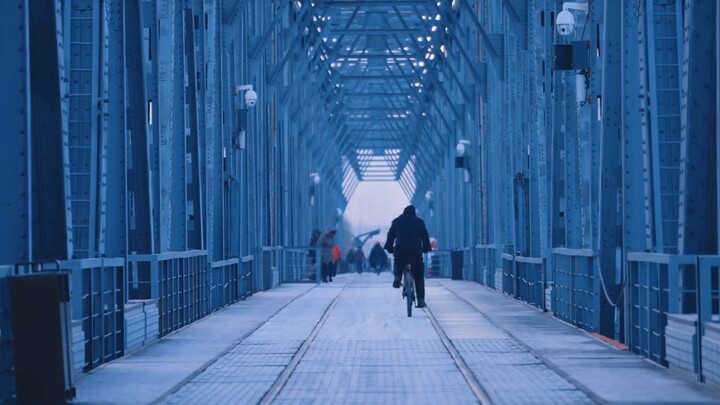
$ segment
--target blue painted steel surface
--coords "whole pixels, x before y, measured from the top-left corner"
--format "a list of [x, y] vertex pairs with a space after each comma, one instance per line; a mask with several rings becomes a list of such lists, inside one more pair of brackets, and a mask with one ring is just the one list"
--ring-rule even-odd
[[102, 120], [104, 116], [102, 109], [105, 103], [97, 100], [107, 100], [107, 95], [102, 93], [107, 91], [107, 65], [100, 66], [100, 62], [106, 62], [107, 43], [103, 33], [107, 32], [104, 7], [87, 0], [74, 0], [65, 2], [65, 62], [68, 69], [68, 84], [67, 95], [69, 102], [68, 129], [68, 148], [70, 184], [69, 196], [72, 213], [73, 250], [72, 257], [78, 259], [94, 257], [102, 252], [99, 245], [100, 220], [105, 219], [99, 213], [102, 208], [101, 187], [106, 182], [104, 168], [99, 159], [103, 157], [106, 133]]
[[707, 28], [715, 25], [714, 16], [718, 3], [709, 1], [690, 1], [685, 4], [684, 14], [685, 19], [683, 29], [684, 34], [682, 76], [681, 83], [684, 90], [681, 94], [681, 125], [679, 163], [680, 179], [679, 183], [680, 197], [679, 203], [678, 234], [679, 254], [720, 254], [717, 249], [718, 237], [714, 223], [720, 221], [719, 213], [714, 211], [716, 206], [711, 199], [717, 198], [716, 182], [712, 182], [713, 170], [719, 163], [714, 152], [720, 145], [716, 136], [713, 136], [713, 93], [708, 91], [719, 84], [715, 83], [716, 73], [705, 59], [715, 51], [713, 30]]
[[144, 74], [145, 64], [148, 57], [147, 48], [150, 43], [150, 33], [143, 28], [141, 17], [141, 2], [137, 0], [129, 0], [124, 3], [125, 36], [124, 49], [126, 54], [125, 69], [125, 80], [129, 85], [126, 92], [127, 102], [126, 106], [127, 116], [128, 169], [127, 173], [128, 179], [127, 211], [128, 219], [128, 247], [127, 254], [148, 254], [154, 252], [156, 247], [152, 223], [151, 192], [149, 156], [149, 133], [148, 124], [151, 118], [151, 101], [146, 96], [144, 86], [138, 85], [145, 82]]
[[66, 74], [63, 59], [63, 41], [56, 33], [62, 32], [62, 11], [59, 3], [52, 0], [28, 2], [28, 18], [30, 51], [29, 56], [29, 97], [31, 129], [30, 133], [31, 160], [32, 227], [32, 253], [29, 258], [34, 261], [50, 261], [69, 258], [73, 251], [72, 218], [72, 207], [70, 199], [71, 171], [69, 164], [69, 149], [68, 124], [70, 117], [64, 80]]
[[124, 32], [126, 25], [124, 17], [126, 5], [124, 1], [114, 0], [107, 2], [105, 19], [106, 23], [107, 47], [105, 58], [107, 65], [107, 75], [103, 83], [106, 93], [103, 99], [103, 120], [107, 126], [105, 141], [100, 158], [100, 165], [105, 167], [100, 170], [104, 174], [103, 197], [106, 215], [100, 217], [100, 251], [109, 257], [124, 257], [128, 251], [128, 235], [129, 231], [128, 220], [128, 160], [129, 154], [127, 133], [128, 129], [127, 92], [129, 87], [125, 75], [126, 52], [124, 47], [125, 37]]
[[15, 136], [0, 136], [0, 168], [4, 174], [0, 178], [0, 185], [5, 203], [0, 205], [0, 229], [9, 230], [0, 232], [0, 262], [6, 264], [32, 260], [33, 245], [32, 208], [32, 172], [31, 135], [30, 80], [29, 17], [27, 1], [23, 0], [0, 2], [0, 35], [7, 44], [13, 44], [12, 48], [6, 45], [0, 48], [0, 56], [4, 62], [0, 66], [0, 90], [4, 96], [0, 100], [0, 120], [3, 124], [4, 131]]
[[652, 169], [652, 181], [654, 201], [653, 206], [655, 237], [655, 242], [658, 246], [658, 252], [671, 253], [678, 253], [677, 238], [679, 191], [678, 186], [681, 118], [680, 113], [680, 66], [682, 47], [681, 41], [682, 23], [680, 2], [665, 4], [655, 4], [651, 2], [646, 5], [647, 31], [647, 46], [648, 90], [657, 95], [657, 102], [649, 102], [650, 158]]

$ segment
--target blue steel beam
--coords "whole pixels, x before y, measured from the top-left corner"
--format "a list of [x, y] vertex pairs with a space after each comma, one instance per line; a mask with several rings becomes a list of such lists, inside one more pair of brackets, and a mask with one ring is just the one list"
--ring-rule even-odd
[[4, 174], [0, 179], [0, 188], [3, 192], [4, 203], [0, 204], [0, 229], [14, 232], [0, 232], [0, 264], [33, 261], [33, 238], [32, 183], [33, 179], [32, 160], [32, 114], [30, 88], [30, 30], [27, 0], [0, 1], [0, 35], [4, 42], [15, 45], [0, 47], [0, 56], [4, 62], [0, 66], [0, 91], [3, 95], [0, 99], [0, 119], [3, 123], [5, 132], [14, 136], [0, 136], [0, 169]]
[[105, 239], [104, 248], [100, 251], [109, 257], [125, 257], [128, 253], [128, 219], [127, 158], [129, 154], [127, 142], [127, 87], [125, 66], [126, 60], [124, 45], [125, 27], [124, 15], [125, 11], [125, 2], [120, 0], [112, 0], [107, 3], [108, 40], [107, 67], [107, 97], [103, 100], [107, 105], [105, 116], [107, 123], [106, 151], [102, 159], [106, 165], [106, 204], [104, 226]]
[[624, 0], [623, 5], [622, 48], [623, 52], [622, 59], [623, 67], [621, 79], [623, 100], [622, 135], [622, 193], [621, 198], [623, 233], [622, 237], [624, 254], [623, 258], [627, 257], [628, 252], [646, 251], [650, 245], [645, 236], [649, 234], [645, 213], [645, 202], [647, 198], [644, 186], [643, 171], [636, 168], [643, 167], [643, 138], [637, 134], [642, 134], [641, 120], [637, 113], [642, 111], [641, 100], [641, 61], [641, 38], [645, 37], [644, 24], [638, 23], [637, 12], [637, 3], [631, 0]]
[[[161, 39], [159, 31], [157, 10], [158, 0], [141, 2], [142, 10], [141, 14], [143, 26], [144, 52], [145, 59], [143, 69], [144, 76], [145, 94], [147, 101], [148, 116], [147, 127], [147, 138], [149, 149], [149, 172], [151, 185], [150, 190], [151, 209], [153, 213], [151, 217], [155, 249], [157, 253], [168, 251], [168, 239], [163, 229], [163, 224], [167, 224], [169, 212], [162, 208], [170, 208], [161, 203], [161, 199], [167, 194], [156, 187], [161, 183], [161, 155], [160, 150], [161, 146], [167, 149], [167, 142], [160, 144], [160, 137], [159, 132], [161, 107], [164, 111], [168, 107], [166, 101], [160, 102], [158, 83], [159, 78], [158, 63], [158, 58], [161, 52], [167, 52], [168, 44], [163, 43], [163, 51], [159, 50]], [[163, 87], [163, 96], [169, 96]]]
[[[643, 174], [643, 138], [637, 134], [642, 134], [641, 120], [637, 113], [641, 110], [641, 76], [644, 76], [641, 66], [641, 38], [645, 38], [644, 25], [637, 15], [637, 3], [631, 0], [623, 0], [622, 51], [623, 68], [621, 73], [623, 114], [621, 147], [622, 163], [621, 217], [622, 229], [623, 267], [621, 277], [615, 279], [616, 283], [624, 285], [622, 297], [625, 306], [629, 305], [627, 279], [629, 271], [626, 266], [628, 255], [632, 252], [645, 251], [649, 245], [646, 237], [648, 233], [645, 212], [645, 202], [647, 198], [645, 192]], [[617, 337], [622, 341], [627, 341], [627, 335], [631, 332], [627, 314], [623, 313], [625, 320], [623, 334]]]
[[602, 69], [602, 125], [600, 131], [600, 159], [599, 196], [599, 235], [595, 247], [599, 256], [596, 267], [596, 271], [602, 283], [603, 297], [601, 297], [600, 316], [600, 334], [619, 338], [619, 329], [617, 334], [614, 325], [621, 320], [615, 318], [615, 308], [620, 302], [620, 289], [616, 282], [616, 258], [620, 239], [616, 232], [619, 225], [617, 220], [621, 212], [618, 202], [621, 175], [620, 154], [622, 123], [622, 36], [623, 10], [606, 0], [604, 10], [604, 21], [602, 33], [603, 64]]
[[199, 99], [199, 92], [198, 67], [196, 61], [196, 44], [193, 9], [185, 9], [184, 14], [185, 21], [184, 28], [185, 70], [187, 74], [187, 81], [185, 89], [187, 124], [187, 138], [186, 151], [188, 159], [187, 164], [187, 216], [187, 250], [204, 249], [204, 222], [200, 159], [201, 161], [200, 126], [198, 117]]
[[150, 87], [150, 93], [153, 97], [164, 102], [157, 103], [157, 115], [153, 124], [154, 140], [153, 144], [154, 178], [161, 186], [155, 200], [156, 209], [159, 214], [155, 225], [159, 233], [159, 251], [184, 251], [186, 246], [185, 156], [185, 104], [183, 91], [185, 74], [183, 53], [184, 23], [183, 9], [178, 3], [168, 0], [156, 0], [156, 4], [153, 8], [158, 20], [150, 26], [157, 31], [157, 42], [152, 61], [153, 71], [157, 73]]
[[501, 71], [500, 78], [502, 81], [504, 77], [502, 74], [504, 68], [502, 64], [503, 56], [503, 34], [489, 33], [487, 31], [470, 5], [467, 0], [459, 0], [462, 7], [464, 7], [466, 11], [466, 15], [470, 15], [470, 20], [475, 26], [482, 38], [484, 43], [490, 52], [491, 59], [495, 65], [496, 70]]
[[65, 60], [69, 71], [68, 95], [70, 103], [69, 136], [69, 161], [71, 181], [70, 193], [73, 216], [73, 257], [78, 258], [96, 257], [105, 254], [105, 244], [107, 208], [107, 178], [108, 80], [109, 35], [108, 30], [108, 3], [96, 4], [86, 0], [75, 0], [64, 3], [65, 23]]
[[206, 246], [210, 262], [225, 259], [224, 250], [223, 201], [224, 180], [223, 165], [224, 160], [222, 136], [221, 97], [223, 92], [221, 78], [220, 16], [221, 12], [216, 1], [210, 1], [203, 4], [203, 10], [205, 17], [205, 47], [204, 62], [205, 75], [203, 81], [205, 85], [204, 113], [205, 133], [205, 166], [206, 180], [205, 185], [206, 207]]
[[53, 0], [42, 0], [29, 3], [28, 12], [29, 41], [30, 103], [30, 133], [31, 151], [27, 154], [31, 157], [32, 165], [30, 172], [32, 176], [32, 251], [31, 260], [38, 261], [68, 260], [73, 252], [72, 219], [70, 200], [70, 178], [66, 162], [69, 162], [67, 115], [68, 107], [66, 101], [64, 84], [61, 80], [64, 74], [63, 46], [58, 33], [62, 33], [62, 11], [59, 4]]
[[654, 244], [653, 251], [664, 253], [678, 253], [678, 204], [681, 198], [678, 185], [680, 153], [681, 113], [679, 101], [681, 96], [680, 67], [682, 59], [682, 5], [678, 2], [665, 4], [652, 2], [648, 2], [645, 9], [647, 42], [645, 51], [648, 65], [647, 88], [650, 93], [656, 95], [656, 103], [651, 98], [647, 101], [649, 132], [649, 148], [646, 158], [651, 175], [648, 179], [648, 186], [652, 194], [650, 210], [652, 214], [652, 223], [650, 229]]
[[125, 80], [129, 85], [126, 91], [127, 108], [128, 170], [127, 176], [128, 188], [128, 253], [147, 254], [155, 252], [155, 241], [153, 228], [150, 177], [148, 126], [151, 112], [151, 101], [146, 97], [144, 85], [144, 65], [148, 57], [150, 39], [148, 31], [144, 30], [140, 0], [128, 0], [124, 2], [125, 38]]
[[[453, 50], [457, 50], [466, 62], [465, 66], [469, 69], [474, 80], [479, 83], [484, 83], [484, 77], [482, 73], [482, 68], [477, 65], [481, 65], [478, 60], [473, 60], [463, 44], [465, 36], [457, 32], [458, 28], [460, 24], [459, 20], [453, 12], [444, 13], [445, 17], [450, 19], [452, 28], [448, 33], [444, 33], [444, 29], [438, 29], [434, 32], [425, 33], [435, 38], [435, 44], [438, 44], [438, 37], [444, 36], [448, 39], [453, 39], [452, 44], [445, 44]], [[463, 95], [466, 99], [468, 97], [463, 89], [461, 88]], [[444, 11], [436, 5], [438, 12]], [[427, 23], [425, 27], [427, 30]]]
[[713, 104], [716, 92], [715, 73], [712, 63], [707, 63], [707, 57], [713, 53], [716, 47], [714, 31], [707, 27], [714, 27], [717, 2], [708, 0], [690, 0], [685, 3], [684, 17], [684, 59], [682, 80], [683, 88], [681, 107], [680, 194], [681, 198], [679, 206], [679, 246], [681, 254], [719, 254], [716, 250], [718, 235], [715, 231], [719, 213], [713, 212], [717, 203], [712, 199], [717, 196], [716, 183], [713, 179], [716, 165], [717, 140], [713, 135]]

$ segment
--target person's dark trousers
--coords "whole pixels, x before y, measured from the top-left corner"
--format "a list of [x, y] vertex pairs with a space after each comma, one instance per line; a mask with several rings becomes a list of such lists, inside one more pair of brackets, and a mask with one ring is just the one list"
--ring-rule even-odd
[[[411, 267], [413, 278], [415, 282], [416, 298], [424, 301], [425, 296], [424, 269], [424, 264], [422, 259], [419, 260], [412, 263]], [[394, 275], [402, 277], [403, 272], [406, 264], [396, 260], [394, 264]]]
[[328, 282], [328, 278], [331, 274], [331, 270], [332, 262], [324, 262], [326, 263], [322, 263], [321, 269], [321, 273], [322, 281], [324, 282]]
[[419, 301], [424, 301], [425, 295], [424, 268], [424, 264], [422, 260], [421, 260], [412, 267], [412, 272], [415, 283], [416, 292], [416, 296]]

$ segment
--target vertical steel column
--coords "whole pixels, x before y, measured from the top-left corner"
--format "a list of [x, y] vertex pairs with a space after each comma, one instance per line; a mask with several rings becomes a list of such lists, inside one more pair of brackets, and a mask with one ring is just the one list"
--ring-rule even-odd
[[188, 168], [186, 158], [188, 149], [187, 138], [189, 128], [186, 111], [187, 103], [185, 91], [188, 79], [188, 73], [185, 69], [186, 65], [185, 52], [192, 52], [192, 48], [185, 48], [185, 19], [183, 2], [169, 0], [171, 5], [169, 12], [172, 28], [172, 62], [166, 66], [171, 68], [172, 86], [172, 108], [170, 118], [169, 142], [171, 149], [168, 157], [171, 162], [170, 178], [164, 180], [170, 183], [171, 190], [170, 195], [170, 251], [181, 251], [188, 250], [188, 217], [187, 210], [189, 201], [188, 194]]
[[[223, 105], [228, 113], [223, 114], [224, 121], [223, 125], [224, 133], [223, 141], [226, 146], [226, 161], [224, 165], [225, 173], [225, 194], [224, 199], [226, 206], [226, 215], [224, 223], [226, 228], [226, 250], [225, 257], [239, 257], [242, 249], [240, 240], [241, 228], [241, 200], [242, 190], [239, 180], [241, 171], [240, 162], [244, 152], [241, 148], [239, 136], [239, 117], [241, 113], [243, 93], [235, 93], [235, 86], [245, 84], [242, 80], [237, 80], [241, 76], [239, 70], [242, 62], [238, 52], [240, 39], [238, 36], [239, 28], [237, 24], [229, 25], [225, 23], [223, 33], [223, 53], [224, 59], [222, 76], [225, 83], [225, 90], [223, 94]], [[246, 132], [251, 133], [246, 127]]]
[[709, 27], [716, 27], [713, 19], [718, 6], [715, 0], [688, 0], [685, 5], [683, 85], [681, 108], [680, 194], [679, 219], [679, 246], [681, 254], [716, 254], [718, 235], [715, 231], [718, 218], [713, 213], [717, 203], [711, 200], [717, 195], [716, 183], [713, 179], [717, 162], [714, 151], [718, 148], [713, 132], [713, 102], [716, 94], [715, 79], [712, 63], [707, 63], [707, 57], [715, 51], [715, 34]]
[[97, 152], [95, 157], [96, 165], [94, 172], [96, 177], [92, 183], [96, 190], [96, 202], [93, 208], [96, 217], [95, 222], [93, 242], [95, 247], [96, 256], [106, 256], [105, 246], [106, 242], [107, 200], [107, 188], [108, 182], [107, 173], [109, 110], [109, 88], [108, 84], [109, 66], [109, 7], [108, 0], [103, 0], [97, 12], [99, 29], [98, 43], [98, 100], [96, 109], [97, 119]]
[[32, 133], [31, 139], [32, 177], [33, 260], [42, 261], [68, 259], [73, 250], [73, 241], [71, 228], [72, 216], [69, 198], [70, 188], [70, 178], [67, 170], [69, 160], [67, 122], [68, 113], [63, 80], [65, 75], [61, 26], [62, 14], [59, 3], [54, 0], [40, 0], [31, 2], [29, 6], [30, 74], [30, 114]]
[[146, 96], [145, 69], [151, 57], [152, 45], [150, 29], [143, 25], [143, 11], [140, 0], [126, 0], [124, 11], [125, 32], [124, 47], [126, 57], [124, 82], [128, 84], [125, 90], [125, 97], [127, 101], [127, 127], [128, 161], [127, 165], [128, 199], [127, 209], [128, 221], [128, 253], [148, 254], [155, 251], [154, 232], [152, 227], [153, 219], [150, 179], [148, 127], [152, 116], [152, 100]]
[[[565, 117], [565, 99], [567, 90], [564, 85], [562, 73], [556, 71], [551, 68], [552, 76], [550, 80], [549, 87], [551, 110], [551, 139], [549, 147], [550, 151], [550, 197], [551, 201], [549, 222], [550, 226], [550, 247], [569, 246], [569, 236], [567, 230], [569, 223], [566, 194], [568, 178], [565, 174], [568, 155], [565, 148], [566, 128]], [[550, 13], [549, 22], [553, 28], [550, 35], [551, 40], [554, 36], [554, 13]]]
[[547, 196], [546, 192], [547, 178], [546, 128], [545, 124], [546, 108], [544, 89], [546, 80], [545, 65], [549, 59], [547, 43], [544, 28], [545, 21], [540, 20], [545, 17], [543, 6], [534, 1], [529, 3], [525, 22], [527, 26], [526, 39], [528, 51], [527, 60], [528, 100], [530, 101], [525, 115], [529, 121], [528, 128], [529, 147], [528, 154], [529, 165], [528, 172], [531, 179], [529, 190], [529, 227], [531, 234], [528, 252], [530, 257], [543, 257], [546, 250], [547, 233], [549, 228], [547, 221]]
[[645, 202], [647, 198], [644, 186], [643, 143], [641, 122], [644, 118], [638, 115], [641, 110], [641, 77], [647, 73], [645, 60], [641, 58], [645, 35], [642, 15], [638, 13], [638, 3], [634, 0], [623, 0], [622, 50], [622, 70], [621, 74], [622, 92], [622, 143], [621, 147], [622, 163], [621, 215], [623, 252], [622, 257], [622, 278], [614, 281], [624, 284], [623, 297], [624, 336], [619, 339], [625, 342], [630, 332], [629, 315], [632, 303], [628, 301], [628, 291], [630, 287], [627, 283], [630, 270], [628, 256], [632, 252], [640, 252], [645, 250], [648, 224], [645, 215]]
[[205, 108], [206, 176], [207, 242], [208, 257], [210, 262], [223, 259], [223, 234], [224, 230], [223, 215], [223, 163], [224, 159], [222, 137], [221, 104], [221, 62], [220, 47], [221, 39], [218, 15], [221, 11], [216, 0], [204, 2], [204, 12], [205, 40], [204, 44], [205, 54], [205, 73], [206, 83]]
[[534, 58], [537, 62], [535, 68], [536, 75], [543, 78], [537, 81], [534, 98], [537, 111], [536, 117], [537, 121], [537, 198], [535, 208], [537, 214], [538, 244], [539, 250], [536, 254], [545, 259], [545, 271], [543, 275], [543, 280], [548, 282], [553, 266], [552, 256], [553, 238], [553, 228], [556, 212], [553, 208], [553, 184], [552, 171], [553, 161], [552, 126], [553, 105], [552, 94], [553, 78], [551, 65], [552, 57], [550, 53], [554, 28], [546, 2], [539, 2], [535, 6], [534, 13], [530, 15], [528, 21], [535, 21], [533, 29], [529, 31], [533, 33], [531, 43], [534, 49]]
[[187, 228], [187, 249], [196, 250], [204, 248], [204, 219], [203, 210], [204, 206], [201, 177], [201, 167], [200, 122], [199, 124], [201, 94], [200, 89], [200, 81], [198, 65], [196, 60], [198, 51], [200, 47], [196, 38], [196, 32], [201, 31], [199, 15], [193, 13], [193, 8], [185, 8], [184, 13], [184, 64], [185, 78], [184, 82], [186, 129], [186, 162], [187, 167], [185, 183], [187, 199], [187, 210], [186, 214]]
[[206, 109], [207, 93], [205, 46], [206, 28], [204, 14], [204, 0], [192, 0], [193, 30], [193, 58], [195, 67], [193, 71], [188, 70], [189, 74], [194, 75], [195, 85], [191, 91], [195, 93], [195, 105], [194, 114], [196, 118], [197, 138], [193, 145], [197, 145], [196, 155], [197, 169], [196, 168], [197, 183], [194, 188], [199, 199], [198, 206], [194, 207], [196, 222], [199, 226], [202, 249], [207, 249], [209, 234], [207, 225], [208, 215], [208, 193], [206, 121]]
[[602, 34], [602, 85], [600, 94], [602, 94], [602, 125], [600, 131], [600, 154], [599, 191], [599, 234], [594, 247], [598, 252], [599, 260], [595, 260], [596, 273], [600, 278], [603, 295], [600, 298], [600, 334], [619, 338], [619, 329], [615, 331], [615, 308], [619, 303], [618, 288], [616, 280], [616, 255], [618, 248], [618, 236], [615, 232], [618, 228], [619, 200], [620, 158], [622, 114], [622, 36], [623, 10], [615, 5], [611, 0], [605, 0]]
[[158, 0], [143, 0], [141, 4], [142, 10], [141, 14], [143, 27], [143, 38], [145, 43], [144, 78], [144, 89], [147, 100], [147, 126], [148, 164], [150, 208], [152, 214], [150, 218], [151, 222], [154, 247], [157, 253], [167, 251], [167, 243], [163, 244], [163, 240], [167, 241], [167, 236], [163, 234], [162, 224], [167, 221], [162, 220], [163, 214], [161, 199], [161, 174], [159, 129], [161, 125], [161, 111], [167, 108], [168, 100], [160, 100], [158, 78], [159, 56], [170, 46], [162, 41], [163, 36], [160, 34], [157, 13]]
[[125, 80], [126, 70], [126, 62], [124, 45], [125, 41], [125, 27], [124, 14], [126, 6], [124, 0], [109, 0], [107, 8], [108, 35], [107, 78], [106, 88], [107, 96], [104, 100], [107, 106], [105, 121], [107, 125], [106, 150], [102, 159], [105, 163], [105, 180], [106, 184], [104, 197], [106, 208], [103, 215], [104, 243], [103, 252], [110, 257], [125, 257], [128, 252], [128, 241], [127, 234], [129, 226], [127, 219], [128, 211], [127, 174], [127, 159], [128, 155], [126, 125], [128, 118], [126, 114], [127, 104], [126, 95], [128, 84]]
[[575, 101], [575, 74], [560, 73], [563, 77], [562, 107], [564, 111], [564, 120], [562, 129], [564, 141], [563, 149], [564, 153], [564, 192], [565, 242], [565, 246], [580, 249], [583, 245], [583, 233], [580, 189], [582, 180], [579, 165], [580, 141], [578, 131], [578, 108]]
[[152, 177], [158, 181], [153, 185], [157, 195], [155, 205], [159, 219], [155, 222], [159, 232], [160, 251], [181, 251], [186, 248], [185, 147], [185, 103], [183, 91], [185, 82], [183, 48], [183, 26], [182, 7], [172, 0], [156, 0], [157, 26], [157, 59], [154, 65], [156, 70], [157, 114], [154, 136], [158, 144], [154, 147], [157, 173]]
[[4, 203], [0, 204], [0, 229], [5, 230], [0, 233], [0, 263], [13, 263], [33, 260], [34, 221], [33, 212], [32, 176], [33, 172], [31, 88], [30, 55], [30, 35], [29, 0], [0, 1], [0, 35], [5, 43], [14, 45], [0, 47], [0, 57], [3, 61], [0, 65], [0, 95], [0, 119], [7, 134], [0, 137], [0, 169], [4, 174], [0, 179], [0, 190], [2, 190]]
[[74, 258], [94, 257], [98, 254], [96, 239], [98, 224], [98, 166], [99, 145], [101, 140], [99, 102], [102, 82], [101, 61], [103, 51], [101, 37], [101, 4], [94, 4], [88, 0], [73, 0], [65, 3], [65, 35], [67, 42], [65, 58], [69, 73], [68, 87], [69, 109], [69, 143], [69, 168], [71, 179], [70, 197], [73, 220], [72, 224], [74, 248], [72, 254]]
[[682, 61], [682, 5], [680, 1], [668, 4], [647, 1], [645, 15], [647, 40], [645, 49], [647, 60], [647, 92], [646, 107], [649, 111], [647, 132], [648, 138], [646, 161], [649, 168], [648, 175], [648, 186], [651, 193], [649, 212], [652, 216], [651, 234], [654, 251], [662, 253], [678, 253], [678, 204], [681, 198], [677, 180], [680, 175], [681, 101], [680, 65]]

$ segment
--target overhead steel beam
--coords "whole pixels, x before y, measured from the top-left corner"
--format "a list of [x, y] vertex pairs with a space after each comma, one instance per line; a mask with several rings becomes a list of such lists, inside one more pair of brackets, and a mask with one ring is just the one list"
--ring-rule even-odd
[[351, 35], [366, 36], [381, 35], [385, 35], [394, 33], [407, 34], [411, 34], [416, 35], [422, 33], [422, 29], [416, 28], [406, 28], [398, 29], [400, 28], [384, 29], [367, 29], [363, 28], [357, 29], [341, 29], [332, 31], [340, 34]]
[[409, 6], [426, 5], [433, 2], [430, 0], [385, 0], [381, 2], [375, 3], [366, 0], [364, 1], [351, 0], [347, 1], [335, 0], [326, 0], [320, 2], [319, 5], [329, 7], [361, 7], [359, 6], [369, 7], [378, 6], [376, 7], [397, 6]]

